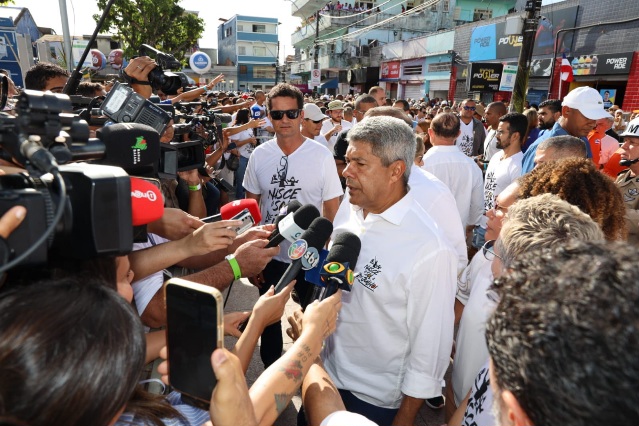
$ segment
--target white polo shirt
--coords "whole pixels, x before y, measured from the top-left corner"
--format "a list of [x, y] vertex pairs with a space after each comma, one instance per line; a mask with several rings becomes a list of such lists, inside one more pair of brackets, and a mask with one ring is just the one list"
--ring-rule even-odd
[[481, 170], [473, 160], [464, 154], [455, 146], [434, 146], [427, 151], [423, 159], [424, 163], [422, 168], [435, 176], [449, 188], [455, 199], [463, 226], [477, 225], [483, 213], [483, 176]]
[[[299, 201], [302, 205], [312, 204], [321, 212], [323, 202], [338, 197], [343, 194], [336, 167], [332, 154], [326, 147], [310, 139], [306, 138], [302, 145], [289, 155], [285, 155], [277, 143], [275, 138], [257, 147], [250, 156], [243, 184], [244, 188], [251, 193], [261, 195], [260, 204], [263, 224], [273, 223], [281, 208], [293, 200]], [[290, 260], [286, 254], [290, 244], [285, 241], [280, 244], [280, 254], [274, 258], [290, 264]]]
[[[440, 229], [449, 244], [456, 250], [458, 260], [457, 271], [461, 272], [466, 266], [468, 262], [464, 230], [454, 198], [448, 187], [430, 173], [413, 164], [411, 168], [408, 185], [411, 189], [411, 195], [428, 214], [428, 219]], [[349, 213], [349, 196], [347, 191], [334, 219], [334, 223], [341, 223]]]
[[349, 390], [366, 402], [385, 408], [399, 408], [403, 394], [417, 398], [428, 398], [441, 395], [442, 380], [448, 365], [453, 336], [456, 253], [433, 224], [428, 215], [416, 202], [410, 192], [381, 214], [369, 213], [364, 220], [360, 207], [350, 205], [347, 220], [335, 223], [334, 236], [347, 230], [359, 236], [362, 246], [355, 271], [356, 277], [351, 292], [344, 292], [336, 332], [327, 340], [322, 356], [326, 369], [338, 388]]

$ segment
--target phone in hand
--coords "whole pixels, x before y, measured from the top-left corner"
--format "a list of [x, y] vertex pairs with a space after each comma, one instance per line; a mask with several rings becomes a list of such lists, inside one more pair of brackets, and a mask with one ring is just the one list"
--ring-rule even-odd
[[229, 151], [237, 148], [237, 144], [234, 142], [230, 142], [232, 143], [229, 143], [226, 149], [226, 151]]
[[169, 381], [172, 387], [181, 393], [184, 402], [208, 410], [212, 393], [217, 381], [211, 365], [211, 356], [214, 350], [223, 347], [224, 328], [223, 323], [223, 299], [221, 293], [215, 288], [177, 278], [173, 278], [167, 282], [165, 289], [167, 316], [167, 341], [169, 368]]
[[241, 220], [242, 224], [234, 229], [237, 235], [239, 235], [243, 233], [252, 227], [255, 223], [253, 218], [250, 213], [249, 209], [244, 209], [229, 220]]

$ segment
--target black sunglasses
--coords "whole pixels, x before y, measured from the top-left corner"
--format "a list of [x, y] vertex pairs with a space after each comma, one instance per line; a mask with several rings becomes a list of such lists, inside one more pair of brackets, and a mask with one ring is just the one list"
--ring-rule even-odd
[[287, 118], [292, 120], [298, 118], [300, 114], [301, 110], [299, 109], [294, 109], [292, 110], [274, 110], [270, 111], [271, 118], [274, 120], [280, 120], [283, 118], [284, 114], [286, 114]]
[[[323, 122], [323, 119], [317, 120], [313, 120], [309, 118], [307, 118], [304, 120], [311, 121], [315, 124], [318, 124]], [[289, 117], [290, 119], [290, 116]]]

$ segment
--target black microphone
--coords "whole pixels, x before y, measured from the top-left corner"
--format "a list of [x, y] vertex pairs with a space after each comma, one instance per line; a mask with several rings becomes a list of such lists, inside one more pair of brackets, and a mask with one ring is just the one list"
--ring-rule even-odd
[[278, 282], [275, 287], [275, 295], [283, 289], [296, 277], [302, 268], [306, 269], [310, 269], [317, 265], [319, 261], [319, 252], [330, 237], [333, 230], [332, 223], [327, 219], [323, 217], [317, 217], [312, 222], [306, 231], [302, 234], [300, 238], [294, 242], [289, 250], [289, 257], [293, 260]]
[[628, 159], [623, 159], [619, 161], [619, 165], [621, 166], [628, 167], [638, 162], [639, 162], [639, 158], [637, 159], [632, 160]]
[[302, 206], [300, 202], [296, 200], [292, 200], [289, 204], [280, 209], [279, 213], [275, 220], [274, 224], [276, 228], [271, 235], [269, 239], [277, 232], [277, 227], [281, 220], [285, 218], [288, 214], [296, 212]]
[[97, 133], [99, 139], [91, 139], [86, 143], [72, 144], [71, 149], [74, 161], [98, 160], [95, 163], [121, 167], [130, 175], [143, 176], [155, 176], [158, 170], [160, 157], [160, 137], [156, 130], [149, 126], [137, 123], [118, 123], [99, 129]]
[[308, 204], [301, 207], [293, 213], [289, 213], [279, 221], [276, 228], [271, 234], [266, 248], [269, 248], [277, 246], [286, 239], [291, 242], [296, 241], [315, 219], [321, 215], [319, 211], [315, 206]]
[[320, 276], [322, 281], [325, 285], [325, 290], [319, 299], [322, 300], [331, 296], [339, 289], [350, 291], [353, 283], [354, 277], [353, 271], [355, 268], [361, 248], [361, 241], [358, 236], [350, 232], [345, 232], [336, 236], [332, 246], [326, 258], [326, 262], [320, 271]]

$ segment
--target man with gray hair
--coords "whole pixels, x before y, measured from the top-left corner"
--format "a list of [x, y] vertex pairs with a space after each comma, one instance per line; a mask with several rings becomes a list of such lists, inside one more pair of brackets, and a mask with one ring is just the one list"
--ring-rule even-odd
[[582, 140], [576, 137], [568, 135], [562, 135], [549, 138], [543, 141], [538, 145], [534, 160], [535, 167], [543, 163], [560, 159], [572, 157], [586, 158], [587, 153], [585, 145]]
[[327, 370], [340, 392], [348, 410], [359, 413], [380, 424], [412, 425], [423, 400], [441, 395], [441, 383], [449, 362], [453, 333], [453, 313], [457, 260], [457, 255], [428, 214], [417, 203], [408, 184], [416, 148], [415, 138], [411, 128], [402, 121], [391, 117], [369, 117], [349, 130], [349, 144], [346, 156], [348, 166], [344, 170], [350, 205], [346, 214], [334, 220], [334, 236], [346, 231], [357, 234], [362, 242], [352, 290], [343, 294], [343, 306], [335, 333], [326, 343], [323, 358]]

